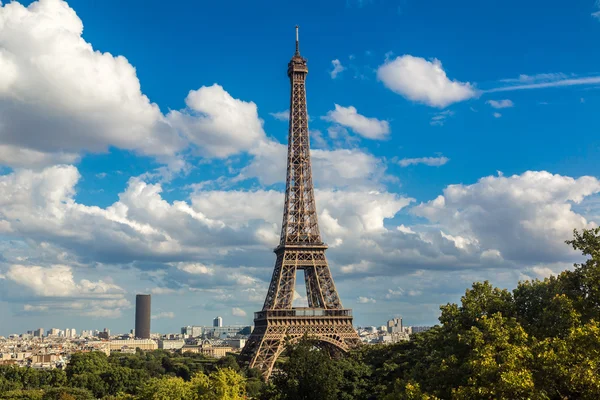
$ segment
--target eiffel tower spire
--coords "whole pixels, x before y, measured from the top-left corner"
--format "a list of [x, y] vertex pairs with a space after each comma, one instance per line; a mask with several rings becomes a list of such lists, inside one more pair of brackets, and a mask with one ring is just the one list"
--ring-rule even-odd
[[296, 25], [296, 55], [299, 55], [299, 27], [300, 26]]
[[[285, 338], [298, 339], [307, 334], [322, 342], [324, 346], [345, 351], [360, 344], [360, 340], [352, 325], [351, 310], [343, 308], [331, 275], [325, 254], [327, 247], [320, 238], [312, 178], [305, 81], [308, 73], [307, 62], [299, 53], [298, 27], [296, 27], [296, 52], [288, 64], [287, 72], [291, 87], [286, 186], [282, 227], [279, 246], [274, 250], [277, 257], [272, 277], [262, 311], [255, 313], [255, 328], [242, 352], [242, 356], [248, 360], [251, 367], [259, 368], [268, 379], [275, 361], [283, 350]], [[297, 270], [303, 270], [308, 303], [308, 308], [293, 308], [293, 303]]]

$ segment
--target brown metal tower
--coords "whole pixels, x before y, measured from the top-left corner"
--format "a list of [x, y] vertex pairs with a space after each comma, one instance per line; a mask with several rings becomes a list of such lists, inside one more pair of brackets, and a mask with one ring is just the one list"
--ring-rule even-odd
[[[285, 340], [297, 340], [306, 334], [322, 343], [326, 347], [332, 347], [345, 351], [360, 344], [360, 340], [352, 324], [352, 314], [350, 309], [344, 309], [335, 287], [325, 255], [326, 245], [322, 242], [318, 225], [311, 169], [305, 82], [308, 71], [306, 60], [299, 53], [298, 30], [296, 26], [296, 52], [289, 63], [287, 72], [291, 83], [286, 190], [280, 245], [274, 250], [277, 257], [271, 281], [262, 311], [255, 312], [255, 328], [242, 352], [242, 356], [249, 360], [251, 367], [260, 369], [267, 379], [270, 375], [276, 359], [284, 349]], [[296, 280], [296, 274], [299, 269], [304, 271], [308, 308], [292, 308]]]

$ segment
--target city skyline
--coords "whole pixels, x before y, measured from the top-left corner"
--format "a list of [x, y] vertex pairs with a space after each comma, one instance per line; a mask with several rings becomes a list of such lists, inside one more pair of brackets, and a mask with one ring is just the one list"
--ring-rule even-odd
[[[252, 5], [237, 0], [233, 5], [180, 1], [167, 8], [158, 1], [101, 2], [44, 0], [0, 4], [0, 336], [45, 327], [128, 331], [134, 327], [136, 293], [152, 294], [152, 332], [169, 332], [190, 324], [209, 325], [217, 314], [230, 324], [249, 325], [264, 301], [273, 268], [273, 253], [281, 230], [289, 90], [284, 68], [293, 53], [294, 25], [300, 25], [302, 55], [309, 59], [308, 105], [317, 210], [323, 239], [329, 245], [328, 260], [345, 308], [353, 308], [355, 326], [371, 326], [399, 315], [412, 325], [435, 325], [441, 304], [458, 301], [472, 281], [490, 279], [494, 285], [512, 289], [520, 279], [542, 278], [570, 267], [582, 258], [564, 244], [573, 230], [600, 224], [599, 124], [594, 115], [599, 103], [598, 55], [591, 51], [600, 32], [599, 5], [592, 0], [569, 6], [556, 1], [508, 2], [501, 8], [469, 0], [460, 7], [403, 0], [309, 2], [291, 15], [292, 3]], [[268, 23], [247, 23], [250, 17], [267, 18]], [[302, 291], [297, 306], [307, 301]]]

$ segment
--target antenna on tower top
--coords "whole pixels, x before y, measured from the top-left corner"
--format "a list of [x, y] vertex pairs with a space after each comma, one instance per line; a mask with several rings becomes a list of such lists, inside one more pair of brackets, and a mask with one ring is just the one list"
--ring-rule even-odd
[[296, 25], [296, 54], [299, 54], [299, 27], [300, 26]]

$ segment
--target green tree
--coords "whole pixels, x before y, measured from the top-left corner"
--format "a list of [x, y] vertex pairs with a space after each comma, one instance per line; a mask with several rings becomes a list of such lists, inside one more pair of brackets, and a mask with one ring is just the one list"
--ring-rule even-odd
[[234, 370], [229, 368], [220, 368], [210, 374], [209, 378], [208, 391], [201, 399], [204, 400], [241, 400], [246, 398], [246, 385], [245, 378], [240, 374]]
[[152, 378], [147, 381], [141, 389], [138, 397], [141, 400], [194, 400], [198, 399], [191, 382], [187, 382], [178, 377], [164, 377], [162, 378]]
[[312, 399], [331, 400], [336, 399], [343, 376], [329, 355], [318, 347], [318, 342], [306, 338], [295, 344], [289, 344], [286, 349], [288, 361], [281, 366], [281, 370], [275, 373], [272, 379], [276, 389], [276, 393], [281, 399], [292, 400], [307, 400]]
[[44, 393], [42, 390], [24, 390], [4, 391], [0, 390], [0, 395], [2, 400], [42, 400]]
[[109, 369], [109, 364], [107, 356], [101, 352], [91, 352], [83, 353], [79, 352], [73, 354], [66, 369], [66, 373], [69, 378], [77, 374], [87, 373], [98, 374], [102, 373]]
[[95, 400], [96, 398], [91, 392], [85, 389], [77, 388], [53, 388], [46, 390], [41, 400]]

